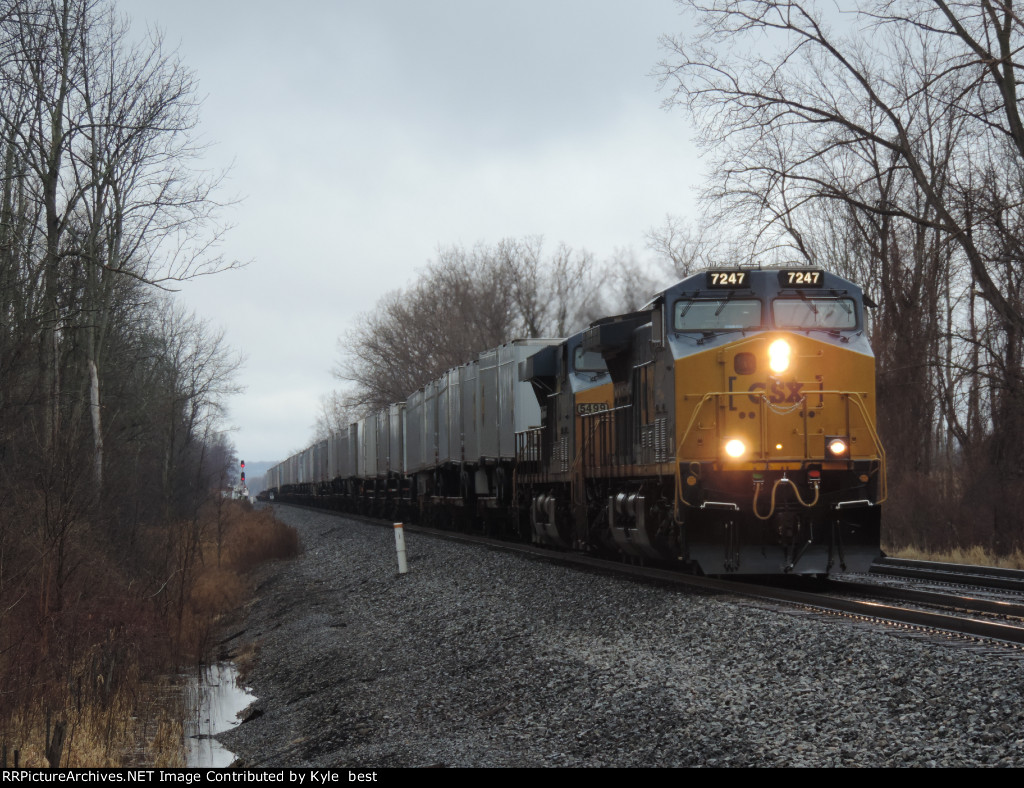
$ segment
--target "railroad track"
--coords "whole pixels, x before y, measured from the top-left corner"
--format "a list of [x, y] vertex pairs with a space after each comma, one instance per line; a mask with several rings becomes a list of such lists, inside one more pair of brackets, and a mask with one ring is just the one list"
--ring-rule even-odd
[[991, 567], [934, 562], [886, 557], [875, 561], [871, 570], [872, 575], [885, 576], [957, 585], [965, 585], [989, 589], [1014, 591], [1024, 595], [1024, 571]]
[[920, 632], [975, 638], [1019, 650], [1024, 658], [1024, 604], [980, 598], [965, 594], [950, 594], [904, 589], [887, 588], [869, 584], [831, 581], [825, 593], [796, 592], [788, 599], [795, 603], [834, 609], [852, 615], [876, 619], [881, 622], [907, 626]]
[[1003, 619], [1024, 621], [1024, 600], [1000, 600], [975, 596], [969, 592], [957, 593], [947, 593], [906, 588], [895, 588], [867, 583], [843, 581], [829, 581], [828, 592], [851, 596], [865, 596], [875, 599], [888, 599], [906, 603], [914, 603], [931, 607], [960, 611], [966, 613], [989, 615]]
[[[830, 581], [824, 591], [788, 588], [691, 575], [672, 570], [599, 558], [582, 554], [562, 552], [529, 544], [508, 542], [481, 535], [442, 530], [414, 525], [405, 525], [406, 531], [518, 554], [537, 559], [686, 588], [705, 593], [734, 595], [758, 602], [784, 606], [814, 614], [843, 617], [860, 622], [874, 622], [881, 626], [895, 627], [941, 642], [965, 639], [1004, 651], [1012, 649], [1024, 659], [1024, 604], [983, 599], [964, 594], [951, 594], [892, 588], [866, 583]], [[333, 512], [339, 516], [372, 524], [391, 527], [392, 523], [369, 517]], [[954, 584], [953, 573], [946, 572], [947, 581]]]

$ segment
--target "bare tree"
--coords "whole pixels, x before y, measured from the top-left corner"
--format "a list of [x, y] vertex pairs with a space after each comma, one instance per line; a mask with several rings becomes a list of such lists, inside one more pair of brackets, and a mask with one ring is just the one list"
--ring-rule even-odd
[[444, 249], [415, 284], [406, 291], [395, 290], [377, 301], [374, 311], [359, 318], [357, 326], [338, 344], [342, 354], [334, 371], [337, 378], [357, 384], [347, 396], [347, 404], [357, 413], [380, 408], [390, 403], [400, 401], [428, 381], [471, 357], [473, 353], [505, 341], [509, 334], [513, 310], [511, 297], [499, 263], [478, 249], [468, 252], [459, 248]]
[[500, 263], [502, 273], [511, 292], [519, 325], [515, 332], [523, 337], [564, 336], [582, 325], [590, 303], [596, 299], [596, 290], [591, 277], [594, 266], [593, 256], [585, 250], [577, 251], [562, 242], [546, 260], [543, 251], [543, 238], [538, 235], [521, 239], [504, 239], [498, 243], [493, 253]]
[[[216, 216], [222, 204], [214, 197], [220, 178], [203, 173], [197, 159], [204, 149], [194, 141], [198, 106], [193, 75], [165, 50], [158, 34], [139, 44], [128, 40], [129, 26], [108, 0], [12, 0], [10, 12], [0, 18], [0, 131], [11, 161], [22, 164], [18, 181], [22, 198], [38, 205], [37, 237], [24, 240], [44, 251], [37, 264], [40, 292], [40, 374], [45, 383], [44, 432], [51, 446], [62, 419], [78, 415], [61, 413], [62, 389], [82, 386], [92, 422], [96, 487], [102, 483], [103, 451], [101, 393], [102, 350], [113, 304], [131, 289], [126, 280], [163, 286], [230, 267], [212, 249], [222, 230]], [[70, 380], [62, 380], [59, 357], [61, 338], [68, 330], [80, 333], [81, 361]], [[61, 296], [70, 281], [77, 289], [73, 308], [61, 308]]]
[[[698, 22], [695, 34], [664, 39], [671, 56], [660, 67], [664, 81], [674, 87], [669, 103], [686, 105], [700, 123], [703, 140], [713, 156], [717, 174], [706, 193], [720, 213], [748, 226], [757, 256], [789, 256], [832, 267], [852, 266], [880, 296], [881, 308], [875, 323], [876, 351], [880, 358], [880, 402], [903, 402], [903, 413], [882, 414], [898, 441], [899, 469], [928, 474], [935, 449], [951, 458], [950, 438], [967, 452], [987, 441], [988, 459], [1020, 478], [1024, 469], [1013, 449], [1024, 436], [1022, 252], [1024, 233], [1024, 150], [1017, 94], [1024, 27], [1009, 1], [948, 3], [944, 0], [863, 0], [834, 9], [821, 3], [764, 0], [687, 1]], [[1009, 519], [996, 510], [994, 522]]]
[[638, 256], [633, 248], [620, 249], [616, 248], [603, 265], [602, 311], [595, 318], [610, 314], [622, 313], [638, 310], [651, 299], [656, 292], [668, 284], [674, 276], [662, 267], [652, 266]]
[[[208, 324], [169, 300], [160, 305], [151, 330], [154, 343], [153, 370], [157, 390], [153, 391], [151, 405], [162, 421], [161, 462], [162, 493], [166, 515], [170, 517], [174, 505], [192, 515], [208, 492], [194, 482], [192, 469], [196, 467], [196, 452], [203, 452], [223, 415], [223, 403], [226, 397], [241, 391], [234, 378], [243, 361], [242, 356], [225, 345], [223, 331], [214, 329]], [[198, 456], [200, 469], [205, 458]]]
[[333, 372], [341, 380], [356, 383], [344, 400], [354, 414], [404, 400], [407, 395], [449, 369], [470, 360], [481, 351], [519, 337], [558, 335], [580, 328], [586, 321], [587, 307], [597, 296], [597, 286], [591, 281], [593, 256], [561, 244], [551, 258], [545, 261], [541, 238], [505, 239], [493, 247], [480, 244], [470, 250], [457, 246], [443, 248], [409, 289], [390, 292], [339, 343], [341, 357]]
[[357, 420], [358, 414], [349, 406], [347, 395], [339, 390], [333, 390], [329, 393], [321, 396], [319, 400], [319, 410], [313, 429], [312, 442], [319, 442], [326, 439], [333, 434], [337, 434]]
[[[1021, 29], [1009, 5], [993, 5], [991, 14], [969, 3], [952, 8], [939, 0], [863, 2], [843, 9], [845, 35], [833, 32], [829, 17], [819, 4], [770, 0], [686, 2], [700, 21], [696, 36], [664, 39], [673, 56], [661, 65], [663, 80], [676, 86], [670, 102], [684, 103], [702, 120], [705, 144], [718, 152], [720, 194], [746, 195], [748, 208], [761, 204], [764, 227], [775, 227], [811, 199], [843, 200], [861, 210], [903, 218], [936, 230], [961, 247], [981, 293], [1008, 325], [1024, 326], [1024, 314], [996, 261], [1018, 241], [1000, 221], [995, 203], [1017, 204], [999, 196], [1013, 179], [993, 177], [986, 184], [988, 208], [964, 196], [981, 196], [971, 168], [950, 170], [929, 154], [936, 134], [974, 119], [979, 137], [964, 138], [954, 153], [976, 163], [987, 140], [1007, 154], [1001, 140], [1015, 141], [1015, 65], [1008, 59]], [[860, 195], [859, 152], [870, 146], [890, 171], [907, 176], [922, 200], [879, 204]], [[1005, 39], [998, 52], [978, 47], [970, 28], [994, 42]], [[929, 114], [920, 111], [924, 102], [932, 102]]]
[[[241, 360], [224, 346], [223, 337], [193, 317], [153, 300], [155, 289], [231, 266], [217, 256], [219, 177], [204, 175], [194, 134], [198, 108], [194, 79], [156, 35], [136, 43], [111, 0], [10, 0], [0, 5], [0, 379], [0, 559], [0, 655], [1, 733], [9, 730], [9, 714], [20, 713], [28, 729], [33, 705], [55, 701], [60, 707], [91, 653], [117, 631], [116, 618], [156, 605], [169, 581], [167, 544], [184, 545], [184, 557], [195, 556], [198, 501], [204, 498], [231, 451], [218, 421], [225, 396], [236, 390], [231, 376]], [[93, 613], [104, 610], [102, 626]]]
[[566, 336], [586, 325], [593, 306], [597, 300], [597, 284], [594, 278], [594, 258], [587, 250], [577, 252], [562, 242], [549, 259], [546, 281], [541, 290], [547, 294], [548, 318], [542, 334], [559, 337]]
[[652, 251], [663, 268], [675, 279], [682, 279], [697, 271], [717, 265], [737, 264], [737, 260], [723, 242], [722, 231], [728, 224], [719, 224], [714, 232], [708, 223], [697, 224], [696, 228], [680, 218], [667, 214], [660, 226], [650, 228], [646, 234], [648, 250]]
[[[72, 151], [72, 170], [81, 198], [70, 251], [77, 254], [85, 272], [82, 328], [89, 379], [89, 399], [94, 441], [94, 464], [97, 489], [102, 485], [102, 434], [99, 369], [112, 305], [125, 286], [125, 279], [160, 284], [219, 271], [229, 266], [208, 251], [221, 230], [213, 224], [220, 204], [212, 195], [218, 180], [188, 169], [201, 151], [192, 134], [198, 120], [194, 76], [163, 50], [162, 38], [154, 33], [146, 43], [128, 43], [128, 23], [118, 18], [112, 6], [100, 10], [90, 37], [82, 36], [77, 43], [86, 67], [77, 90], [85, 123], [81, 147]], [[202, 235], [201, 228], [210, 226], [213, 232]]]

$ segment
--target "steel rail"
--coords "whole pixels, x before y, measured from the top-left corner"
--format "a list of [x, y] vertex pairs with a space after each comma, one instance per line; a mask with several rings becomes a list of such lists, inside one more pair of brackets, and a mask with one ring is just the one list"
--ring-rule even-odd
[[986, 599], [973, 596], [902, 588], [895, 588], [867, 583], [857, 583], [842, 581], [829, 581], [828, 590], [835, 593], [856, 594], [951, 608], [971, 612], [992, 614], [1013, 618], [1024, 618], [1024, 603]]
[[[826, 612], [836, 611], [844, 614], [914, 627], [998, 641], [1016, 646], [1024, 646], [1024, 627], [1004, 623], [947, 614], [916, 610], [877, 602], [850, 600], [826, 596], [818, 592], [754, 585], [738, 581], [684, 574], [673, 570], [618, 562], [575, 553], [564, 553], [537, 546], [504, 542], [499, 540], [412, 525], [414, 530], [452, 540], [488, 546], [506, 551], [569, 565], [582, 566], [613, 574], [625, 575], [722, 594], [737, 595], [753, 599], [789, 603]], [[949, 596], [933, 594], [949, 601]], [[980, 608], [986, 600], [977, 600]]]
[[1024, 593], [1024, 571], [1003, 568], [892, 558], [887, 557], [874, 561], [870, 571], [871, 575], [886, 575], [898, 577], [952, 583], [963, 585], [974, 585], [988, 588], [1017, 591]]
[[[1024, 627], [997, 622], [905, 608], [876, 602], [852, 600], [826, 596], [818, 592], [758, 585], [732, 580], [685, 574], [678, 571], [593, 557], [585, 554], [558, 551], [536, 545], [504, 541], [486, 536], [444, 530], [406, 523], [406, 531], [489, 548], [571, 566], [580, 566], [610, 574], [631, 576], [639, 579], [695, 589], [710, 593], [738, 596], [754, 600], [784, 603], [830, 614], [838, 614], [954, 635], [964, 635], [1024, 648]], [[380, 526], [393, 524], [382, 519], [298, 505], [299, 507]]]

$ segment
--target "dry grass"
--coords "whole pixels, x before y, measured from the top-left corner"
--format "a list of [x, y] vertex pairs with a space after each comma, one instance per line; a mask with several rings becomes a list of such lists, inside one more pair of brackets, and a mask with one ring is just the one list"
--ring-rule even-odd
[[247, 508], [237, 518], [232, 521], [225, 538], [222, 553], [222, 562], [237, 572], [246, 572], [258, 565], [267, 561], [294, 557], [299, 551], [298, 535], [295, 529], [278, 521], [270, 510], [255, 511]]
[[[47, 682], [46, 694], [37, 693], [16, 708], [0, 708], [0, 746], [6, 746], [9, 766], [17, 749], [21, 767], [45, 767], [46, 716], [43, 710], [49, 707], [51, 719], [65, 722], [67, 733], [60, 766], [70, 767], [184, 766], [183, 721], [187, 712], [180, 680], [154, 673], [170, 661], [184, 667], [208, 658], [213, 635], [226, 617], [243, 605], [250, 592], [249, 571], [264, 561], [295, 556], [299, 550], [297, 532], [275, 520], [270, 511], [255, 511], [245, 503], [214, 501], [197, 524], [203, 541], [187, 571], [174, 574], [186, 578], [186, 586], [166, 587], [166, 594], [184, 601], [179, 605], [166, 606], [166, 617], [150, 616], [145, 629], [130, 634], [104, 624], [101, 641], [76, 643], [75, 651], [83, 656], [69, 662], [38, 666], [33, 675], [65, 675], [66, 679]], [[135, 602], [107, 595], [107, 610], [130, 609]], [[18, 668], [0, 660], [0, 669]], [[95, 637], [93, 630], [77, 637]]]
[[299, 547], [297, 531], [275, 519], [271, 510], [254, 510], [249, 505], [235, 502], [214, 502], [205, 513], [206, 520], [199, 564], [194, 573], [186, 607], [182, 611], [179, 642], [181, 650], [199, 660], [208, 654], [213, 632], [222, 624], [225, 616], [240, 608], [250, 593], [249, 572], [264, 562], [293, 557], [298, 554]]
[[[65, 708], [50, 717], [65, 721], [67, 733], [60, 766], [73, 768], [94, 767], [107, 768], [132, 766], [180, 767], [185, 765], [183, 745], [184, 696], [179, 687], [171, 687], [165, 683], [143, 682], [133, 685], [125, 682], [106, 704], [68, 702]], [[12, 729], [21, 735], [9, 746], [8, 758], [13, 765], [14, 750], [18, 751], [19, 765], [26, 768], [44, 768], [49, 766], [45, 755], [46, 725], [44, 715], [21, 712], [10, 720]]]
[[979, 546], [953, 549], [945, 552], [930, 552], [911, 546], [885, 548], [885, 554], [900, 558], [996, 567], [1024, 570], [1024, 553], [1018, 551], [1006, 556], [996, 556], [984, 548]]
[[254, 667], [259, 651], [259, 643], [254, 641], [246, 644], [233, 656], [233, 660], [238, 670], [239, 680], [244, 682], [249, 673]]

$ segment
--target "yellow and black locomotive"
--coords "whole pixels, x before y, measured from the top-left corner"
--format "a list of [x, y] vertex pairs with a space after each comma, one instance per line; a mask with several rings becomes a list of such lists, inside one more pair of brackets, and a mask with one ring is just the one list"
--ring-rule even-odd
[[865, 297], [858, 286], [820, 269], [709, 269], [662, 291], [641, 311], [602, 319], [568, 339], [519, 339], [484, 352], [377, 413], [373, 413], [269, 470], [268, 487], [277, 498], [367, 514], [498, 531], [558, 547], [669, 563], [707, 574], [822, 575], [841, 569], [861, 572], [880, 554], [880, 505], [885, 498], [885, 456], [875, 429], [874, 361], [865, 329]]
[[[598, 321], [562, 351], [561, 380], [542, 358], [522, 371], [546, 404], [543, 426], [524, 444], [530, 451], [520, 458], [518, 482], [528, 502], [534, 540], [588, 550], [613, 550], [632, 556], [682, 562], [705, 574], [824, 574], [840, 569], [862, 572], [879, 553], [880, 505], [885, 498], [885, 455], [875, 429], [874, 359], [865, 330], [865, 298], [858, 286], [825, 271], [806, 268], [711, 270], [690, 277], [661, 293], [642, 311]], [[571, 396], [576, 423], [564, 416]], [[592, 384], [582, 387], [572, 379], [583, 376]]]

